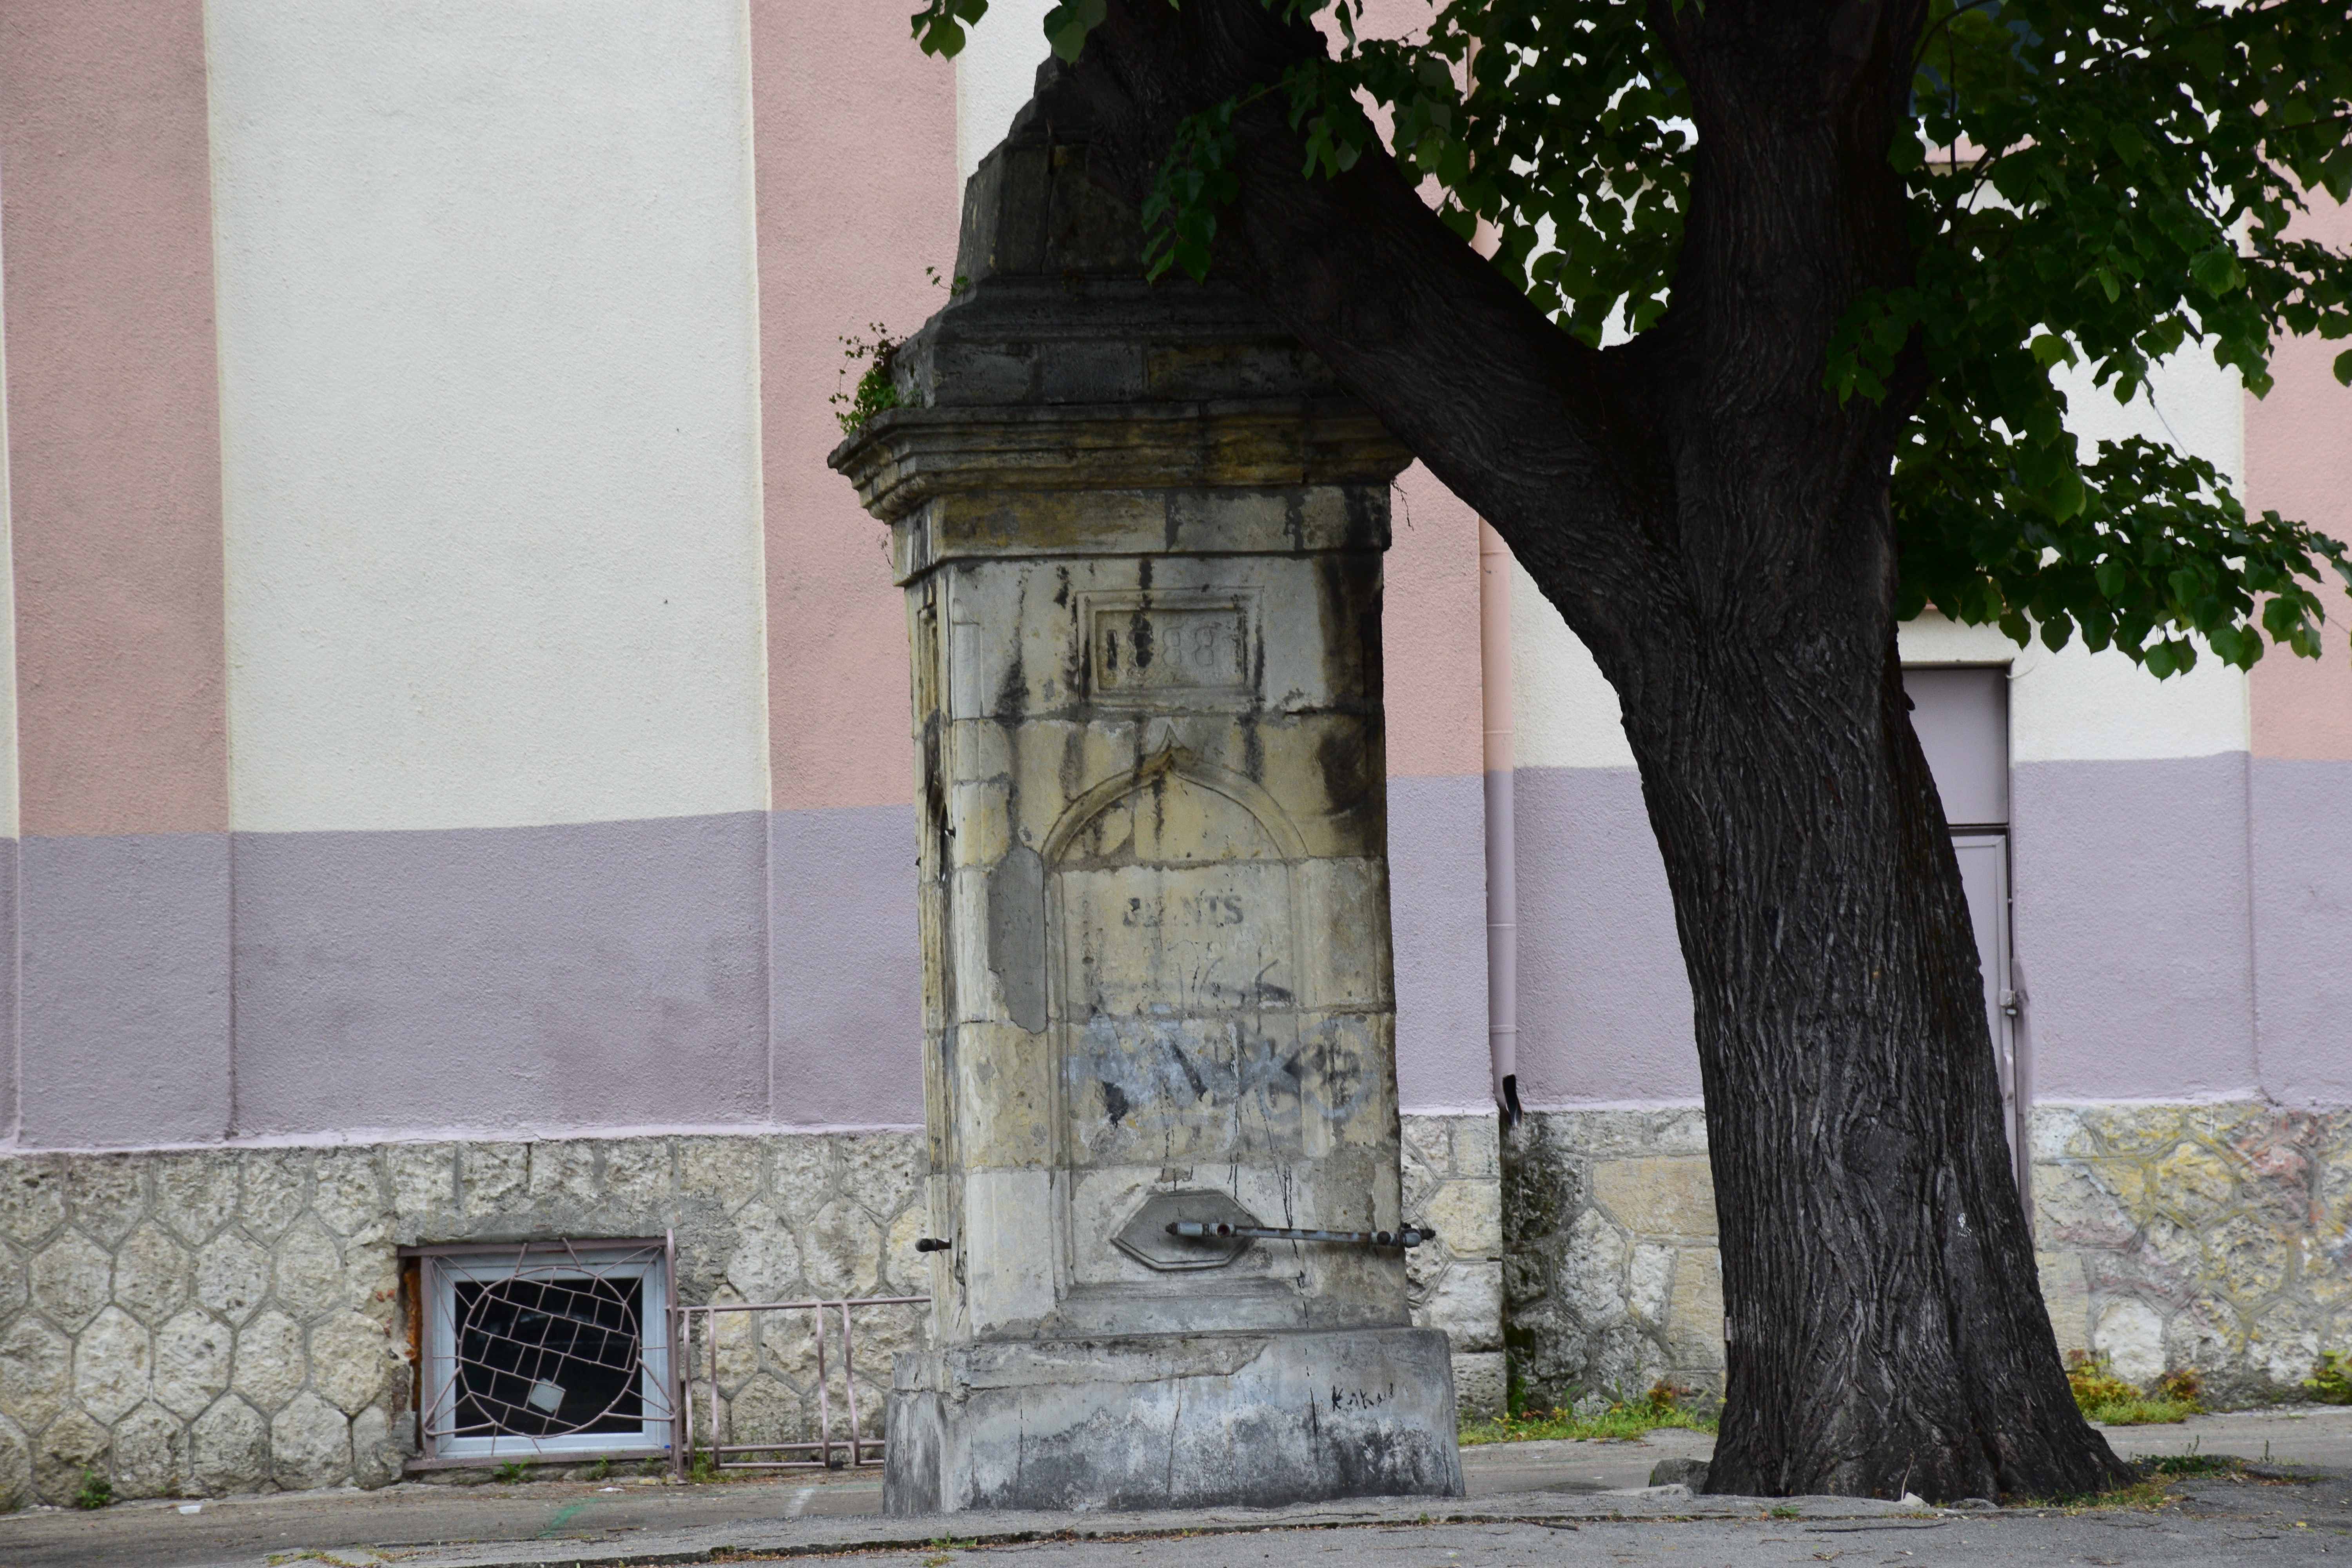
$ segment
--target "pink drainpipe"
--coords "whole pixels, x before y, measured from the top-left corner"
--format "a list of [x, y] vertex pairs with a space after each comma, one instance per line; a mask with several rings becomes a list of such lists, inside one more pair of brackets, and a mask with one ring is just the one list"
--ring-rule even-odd
[[1516, 1073], [1517, 922], [1517, 918], [1512, 694], [1509, 601], [1513, 557], [1496, 532], [1480, 521], [1480, 630], [1484, 723], [1484, 773], [1490, 1055], [1495, 1095], [1507, 1124], [1516, 1124], [1521, 1116]]

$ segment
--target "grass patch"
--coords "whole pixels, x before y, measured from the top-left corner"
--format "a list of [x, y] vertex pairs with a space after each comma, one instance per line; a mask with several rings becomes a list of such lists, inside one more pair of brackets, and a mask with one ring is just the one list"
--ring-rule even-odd
[[2087, 1419], [2112, 1426], [2174, 1424], [2203, 1412], [2200, 1380], [2193, 1371], [2167, 1373], [2143, 1389], [2116, 1375], [2106, 1357], [2076, 1351], [2068, 1355], [2068, 1383], [2078, 1407]]
[[1633, 1400], [1620, 1399], [1599, 1414], [1582, 1417], [1563, 1410], [1507, 1413], [1496, 1420], [1464, 1424], [1457, 1438], [1463, 1446], [1538, 1440], [1637, 1440], [1648, 1432], [1662, 1428], [1677, 1428], [1713, 1434], [1718, 1427], [1718, 1416], [1715, 1410], [1694, 1408], [1687, 1402], [1693, 1391], [1661, 1379], [1644, 1396]]
[[2154, 1477], [2171, 1478], [2235, 1475], [2242, 1469], [2244, 1461], [2237, 1456], [2192, 1453], [2154, 1457], [2142, 1462], [2143, 1468]]
[[2326, 1404], [2352, 1405], [2352, 1354], [2328, 1351], [2321, 1355], [2315, 1366], [2313, 1377], [2305, 1381], [2304, 1386], [2315, 1401]]

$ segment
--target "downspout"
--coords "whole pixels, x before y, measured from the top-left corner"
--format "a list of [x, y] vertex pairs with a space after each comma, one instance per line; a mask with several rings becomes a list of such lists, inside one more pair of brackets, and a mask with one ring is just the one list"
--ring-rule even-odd
[[1516, 1125], [1522, 1116], [1516, 1075], [1517, 921], [1517, 916], [1512, 685], [1509, 601], [1513, 558], [1497, 533], [1484, 521], [1479, 523], [1481, 652], [1487, 934], [1489, 1038], [1494, 1092], [1507, 1125]]

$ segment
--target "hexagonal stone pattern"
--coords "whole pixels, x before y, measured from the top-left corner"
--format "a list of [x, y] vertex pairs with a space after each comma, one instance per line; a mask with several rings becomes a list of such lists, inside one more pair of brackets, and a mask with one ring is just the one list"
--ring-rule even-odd
[[65, 1215], [65, 1188], [59, 1156], [31, 1156], [0, 1161], [0, 1234], [21, 1247], [36, 1247], [63, 1224]]
[[66, 1186], [68, 1217], [82, 1230], [109, 1245], [119, 1241], [141, 1217], [144, 1209], [146, 1161], [133, 1154], [80, 1156], [68, 1164]]
[[219, 1232], [236, 1212], [237, 1202], [237, 1172], [233, 1159], [221, 1154], [200, 1152], [168, 1156], [156, 1171], [156, 1216], [184, 1243], [195, 1247]]
[[235, 1322], [243, 1321], [268, 1298], [271, 1272], [269, 1257], [260, 1245], [234, 1230], [208, 1243], [200, 1256], [195, 1277], [196, 1299], [205, 1307]]
[[33, 1259], [30, 1270], [31, 1294], [35, 1304], [44, 1316], [66, 1330], [79, 1330], [98, 1313], [110, 1296], [113, 1258], [93, 1240], [76, 1230], [67, 1230]]
[[74, 1353], [74, 1394], [80, 1405], [101, 1421], [112, 1424], [147, 1398], [152, 1374], [152, 1343], [149, 1330], [117, 1306], [106, 1308], [79, 1338]]
[[[394, 1481], [415, 1442], [399, 1245], [532, 1235], [583, 1237], [677, 1235], [680, 1300], [794, 1300], [823, 1292], [922, 1293], [934, 1267], [911, 1244], [934, 1230], [923, 1195], [923, 1141], [919, 1133], [857, 1133], [196, 1151], [153, 1154], [0, 1157], [0, 1502], [16, 1494], [69, 1500], [86, 1466], [107, 1471], [121, 1497]], [[1466, 1334], [1456, 1375], [1465, 1388], [1483, 1386], [1488, 1309], [1497, 1261], [1486, 1255], [1497, 1170], [1492, 1121], [1468, 1117], [1406, 1119], [1415, 1191], [1450, 1235], [1412, 1260], [1416, 1310]], [[725, 1322], [720, 1394], [763, 1430], [791, 1428], [814, 1406], [814, 1355], [806, 1324]], [[876, 1309], [859, 1317], [860, 1372], [922, 1342], [921, 1311]]]
[[268, 1422], [249, 1405], [235, 1397], [222, 1400], [195, 1420], [190, 1429], [190, 1462], [194, 1489], [209, 1496], [257, 1489], [269, 1474], [269, 1427]]
[[237, 1333], [234, 1354], [233, 1383], [234, 1388], [263, 1411], [274, 1411], [305, 1385], [309, 1373], [300, 1328], [289, 1315], [273, 1309], [262, 1313]]
[[185, 1419], [194, 1419], [229, 1385], [234, 1334], [228, 1325], [200, 1310], [191, 1309], [172, 1319], [156, 1335], [153, 1384], [156, 1399], [165, 1407]]
[[281, 1487], [295, 1489], [322, 1487], [348, 1480], [352, 1473], [349, 1422], [342, 1413], [313, 1393], [304, 1392], [286, 1406], [270, 1423], [270, 1453], [272, 1476]]
[[191, 1258], [159, 1225], [148, 1222], [132, 1232], [117, 1251], [113, 1269], [113, 1299], [148, 1324], [161, 1323], [184, 1301], [192, 1282]]

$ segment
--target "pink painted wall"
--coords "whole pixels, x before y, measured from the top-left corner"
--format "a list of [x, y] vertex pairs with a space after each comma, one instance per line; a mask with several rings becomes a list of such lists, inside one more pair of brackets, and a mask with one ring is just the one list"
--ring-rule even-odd
[[782, 0], [752, 0], [751, 15], [761, 357], [772, 804], [777, 810], [909, 803], [913, 791], [904, 611], [887, 568], [885, 531], [823, 459], [841, 437], [828, 402], [844, 362], [838, 338], [880, 321], [900, 334], [913, 330], [946, 300], [923, 276], [926, 265], [951, 272], [959, 224], [953, 68], [916, 49], [901, 6], [815, 6]]
[[[2271, 365], [2277, 383], [2265, 398], [2246, 398], [2245, 454], [2249, 506], [2306, 521], [2342, 540], [2352, 541], [2352, 391], [2336, 381], [2330, 366], [2347, 343], [2299, 337], [2279, 345]], [[2352, 598], [2330, 573], [2326, 657], [2315, 662], [2273, 648], [2252, 672], [2252, 750], [2258, 757], [2352, 761]], [[2334, 205], [2323, 194], [2297, 232], [2341, 250], [2352, 249], [2352, 208]]]
[[1392, 544], [1386, 560], [1383, 612], [1389, 771], [1391, 776], [1476, 775], [1483, 772], [1477, 520], [1475, 514], [1416, 462], [1399, 480], [1392, 500]]
[[16, 603], [23, 831], [29, 836], [224, 831], [227, 825], [220, 480], [203, 9], [199, 0], [0, 0], [0, 236], [5, 236], [9, 427]]

